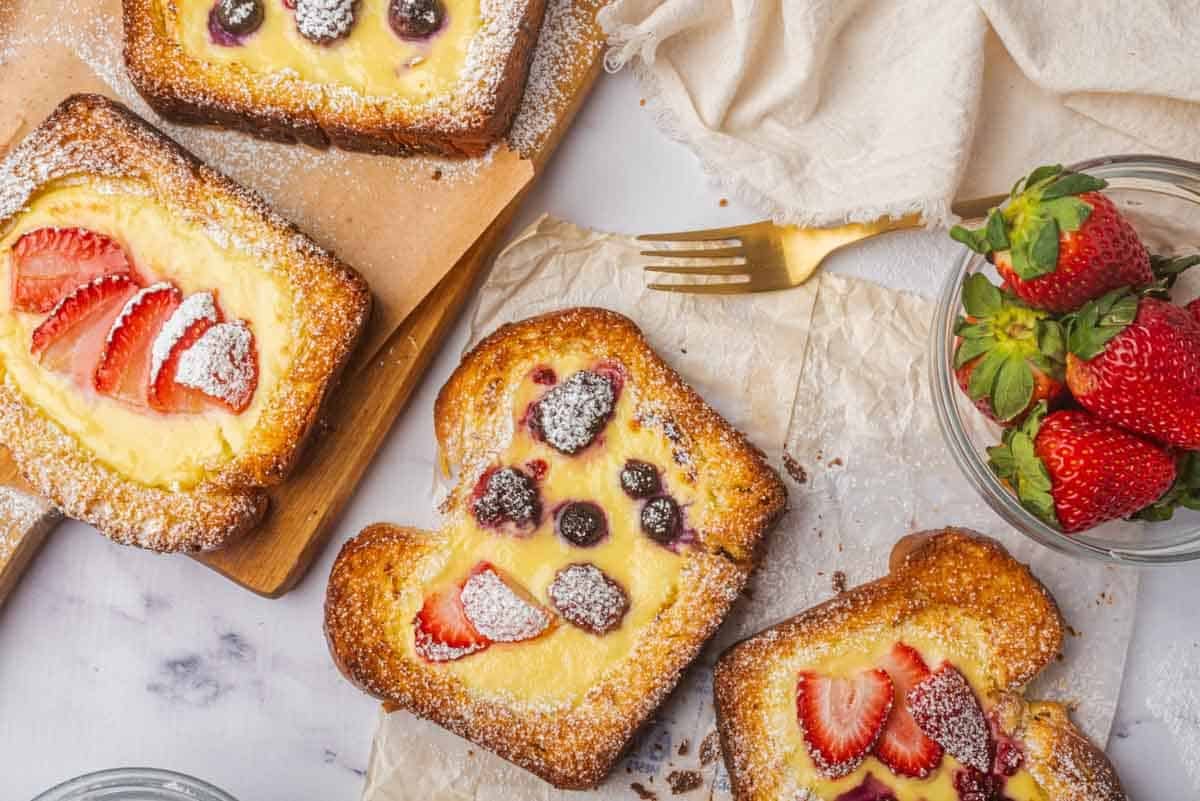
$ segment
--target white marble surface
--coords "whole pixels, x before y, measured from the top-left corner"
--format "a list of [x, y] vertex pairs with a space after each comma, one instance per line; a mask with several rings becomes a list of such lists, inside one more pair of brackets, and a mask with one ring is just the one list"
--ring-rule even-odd
[[[115, 546], [78, 524], [62, 526], [0, 614], [0, 801], [23, 801], [62, 779], [92, 770], [120, 765], [148, 765], [189, 772], [224, 787], [244, 801], [327, 801], [358, 798], [378, 707], [343, 681], [327, 657], [320, 626], [324, 582], [338, 545], [365, 524], [380, 518], [422, 524], [433, 518], [426, 500], [433, 468], [432, 405], [437, 389], [456, 363], [466, 331], [459, 324], [433, 366], [424, 385], [400, 419], [313, 570], [294, 592], [275, 602], [254, 597], [187, 558], [157, 556]], [[662, 138], [638, 106], [639, 93], [629, 76], [604, 77], [517, 224], [522, 226], [544, 211], [596, 228], [633, 232], [736, 224], [756, 216], [733, 202], [722, 207], [688, 151]], [[1172, 641], [1200, 643], [1200, 562], [1144, 573], [1136, 627], [1110, 751], [1134, 800], [1178, 801], [1196, 796], [1164, 727], [1145, 709], [1159, 657]], [[928, 294], [947, 267], [951, 250], [939, 236], [908, 233], [863, 246], [835, 257], [831, 268]]]

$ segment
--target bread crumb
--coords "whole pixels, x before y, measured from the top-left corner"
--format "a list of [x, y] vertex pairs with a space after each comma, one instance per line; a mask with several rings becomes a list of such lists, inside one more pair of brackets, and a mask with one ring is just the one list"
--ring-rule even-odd
[[634, 793], [643, 801], [656, 801], [657, 795], [639, 782], [633, 782], [630, 786]]
[[805, 470], [792, 455], [785, 452], [783, 459], [783, 463], [786, 471], [791, 478], [801, 485], [807, 483], [807, 474]]
[[691, 770], [673, 771], [668, 775], [667, 780], [673, 794], [678, 795], [692, 791], [703, 785], [703, 778], [697, 771]]
[[832, 584], [834, 592], [838, 594], [845, 592], [847, 588], [847, 577], [844, 571], [838, 570], [832, 574]]
[[719, 737], [715, 730], [705, 736], [701, 744], [699, 754], [700, 762], [702, 766], [707, 766], [713, 763], [720, 755], [720, 748]]
[[689, 753], [690, 749], [690, 739], [684, 738], [680, 743], [679, 747], [677, 752], [679, 756], [685, 756]]
[[639, 101], [639, 106], [645, 107], [646, 103], [647, 102], [645, 98], [641, 98]]

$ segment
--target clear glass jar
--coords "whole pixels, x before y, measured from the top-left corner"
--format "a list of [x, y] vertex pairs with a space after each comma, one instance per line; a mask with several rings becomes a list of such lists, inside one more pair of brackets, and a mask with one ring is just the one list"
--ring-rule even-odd
[[144, 768], [120, 768], [87, 774], [65, 782], [37, 796], [33, 801], [237, 801], [233, 797], [213, 785], [185, 775], [168, 771]]
[[[1075, 534], [1063, 534], [1024, 509], [1010, 489], [997, 478], [988, 467], [985, 449], [999, 441], [1001, 429], [978, 412], [957, 385], [952, 365], [955, 321], [962, 312], [961, 291], [964, 280], [972, 273], [983, 272], [998, 284], [998, 276], [984, 257], [964, 249], [964, 256], [948, 276], [938, 301], [931, 337], [930, 379], [936, 414], [947, 445], [969, 482], [1003, 519], [1030, 538], [1059, 551], [1119, 563], [1166, 563], [1200, 558], [1200, 512], [1179, 509], [1171, 521], [1151, 523], [1118, 520]], [[1152, 254], [1175, 255], [1200, 252], [1200, 163], [1151, 156], [1133, 155], [1101, 158], [1074, 165], [1070, 168], [1108, 180], [1107, 194], [1134, 226]], [[1200, 276], [1187, 274], [1175, 289], [1173, 299], [1185, 301], [1200, 295]]]

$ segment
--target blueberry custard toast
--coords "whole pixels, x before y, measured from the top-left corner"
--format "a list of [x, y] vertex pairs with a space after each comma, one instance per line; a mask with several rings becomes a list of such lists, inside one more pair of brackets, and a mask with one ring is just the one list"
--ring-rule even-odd
[[372, 695], [441, 724], [562, 788], [584, 788], [598, 784], [722, 620], [750, 574], [760, 541], [786, 507], [785, 489], [759, 452], [712, 410], [652, 351], [631, 321], [603, 309], [575, 308], [503, 326], [470, 352], [439, 394], [434, 419], [444, 467], [457, 476], [441, 531], [430, 533], [389, 525], [373, 525], [346, 544], [331, 571], [326, 604], [326, 630], [333, 657], [348, 678]]
[[452, 156], [481, 154], [507, 130], [524, 90], [526, 75], [543, 16], [544, 0], [123, 0], [126, 39], [125, 58], [131, 80], [150, 105], [169, 120], [223, 125], [275, 140], [396, 154], [423, 150]]

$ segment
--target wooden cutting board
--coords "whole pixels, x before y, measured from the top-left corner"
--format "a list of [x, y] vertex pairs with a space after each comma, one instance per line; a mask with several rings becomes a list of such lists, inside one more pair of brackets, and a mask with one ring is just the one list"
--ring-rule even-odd
[[[300, 580], [329, 537], [354, 489], [396, 418], [406, 404], [512, 221], [528, 186], [511, 200], [466, 254], [371, 358], [359, 355], [359, 365], [348, 371], [341, 387], [332, 394], [322, 430], [315, 436], [300, 467], [288, 481], [271, 491], [271, 509], [262, 527], [223, 549], [196, 556], [200, 561], [251, 591], [273, 598], [284, 594]], [[584, 18], [584, 31], [565, 25], [561, 42], [556, 42], [555, 77], [558, 90], [546, 94], [551, 117], [533, 151], [534, 174], [540, 174], [599, 74], [604, 37], [594, 19], [603, 0], [575, 0], [576, 15]], [[53, 527], [45, 522], [12, 533], [8, 559], [0, 551], [0, 605]], [[0, 449], [0, 485], [24, 486], [6, 452]], [[0, 531], [15, 525], [0, 509]]]

